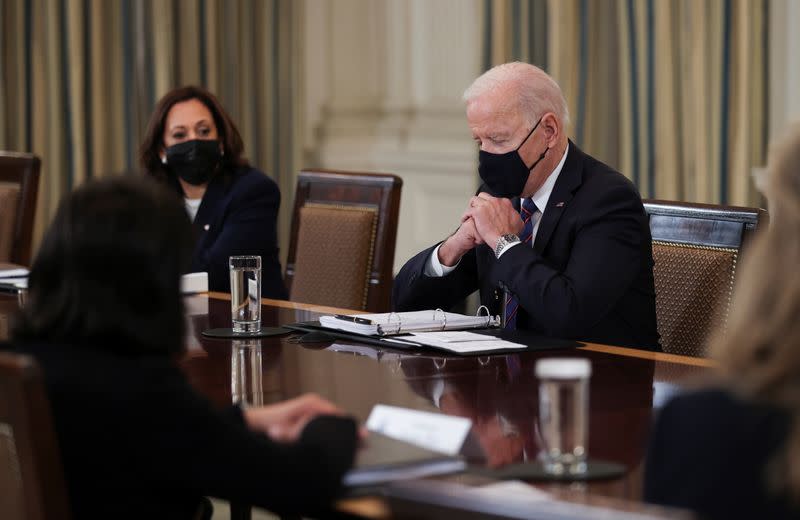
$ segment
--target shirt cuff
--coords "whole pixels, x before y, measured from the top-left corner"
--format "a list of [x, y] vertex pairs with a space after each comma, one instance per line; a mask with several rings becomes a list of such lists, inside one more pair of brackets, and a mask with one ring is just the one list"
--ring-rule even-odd
[[460, 260], [453, 266], [444, 266], [438, 259], [438, 251], [442, 244], [439, 244], [433, 251], [428, 260], [424, 269], [424, 275], [431, 277], [441, 277], [446, 275], [455, 270], [460, 262]]
[[504, 255], [502, 254], [504, 254], [513, 247], [518, 245], [522, 243], [520, 242], [512, 242], [504, 247], [500, 253], [498, 257], [498, 259]]

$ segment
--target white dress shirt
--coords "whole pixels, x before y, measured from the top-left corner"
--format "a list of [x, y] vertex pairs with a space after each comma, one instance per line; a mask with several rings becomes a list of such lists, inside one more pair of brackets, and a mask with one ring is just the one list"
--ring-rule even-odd
[[[532, 247], [535, 240], [543, 212], [546, 207], [555, 184], [564, 166], [569, 149], [569, 144], [568, 144], [558, 164], [538, 190], [533, 194], [532, 198], [538, 210], [531, 217], [534, 221], [530, 247]], [[458, 264], [451, 266], [446, 266], [441, 263], [438, 258], [438, 252], [441, 244], [434, 249], [430, 256], [424, 270], [424, 274], [431, 277], [440, 277], [448, 274], [454, 270]], [[502, 251], [500, 257], [513, 247], [521, 243], [521, 241], [507, 245]], [[524, 201], [520, 198], [520, 204]]]
[[193, 222], [199, 209], [200, 205], [202, 201], [202, 198], [194, 199], [184, 198], [186, 211]]

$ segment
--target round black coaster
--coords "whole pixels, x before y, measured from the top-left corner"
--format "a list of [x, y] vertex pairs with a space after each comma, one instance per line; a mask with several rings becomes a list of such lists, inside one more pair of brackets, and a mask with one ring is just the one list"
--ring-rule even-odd
[[552, 481], [569, 482], [611, 479], [622, 476], [626, 470], [626, 466], [612, 462], [597, 460], [588, 460], [587, 465], [587, 472], [578, 475], [565, 473], [560, 475], [546, 472], [543, 465], [539, 462], [511, 464], [500, 468], [470, 467], [470, 472], [489, 477], [502, 480], [515, 479], [534, 481]]
[[204, 330], [201, 334], [206, 337], [213, 338], [236, 339], [249, 339], [283, 335], [291, 333], [294, 331], [281, 327], [264, 327], [258, 332], [234, 332], [232, 328], [217, 328]]

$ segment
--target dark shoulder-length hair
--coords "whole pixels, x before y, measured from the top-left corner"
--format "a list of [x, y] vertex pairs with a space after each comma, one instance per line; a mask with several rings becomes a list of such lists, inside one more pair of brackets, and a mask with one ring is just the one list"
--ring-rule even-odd
[[140, 147], [140, 164], [143, 171], [161, 181], [165, 181], [170, 178], [168, 172], [161, 161], [160, 153], [164, 147], [163, 137], [167, 115], [172, 107], [178, 103], [196, 99], [205, 105], [212, 115], [224, 152], [222, 159], [221, 170], [222, 174], [229, 173], [235, 168], [248, 166], [248, 162], [243, 156], [244, 146], [241, 136], [236, 126], [219, 101], [213, 94], [199, 86], [186, 86], [172, 89], [159, 100], [150, 118], [144, 138]]
[[63, 200], [51, 225], [46, 233], [29, 275], [29, 295], [14, 332], [14, 339], [92, 346], [132, 355], [181, 353], [184, 347], [184, 324], [183, 305], [180, 293], [180, 276], [188, 266], [191, 252], [191, 226], [182, 204], [174, 192], [151, 180], [127, 176], [88, 182]]

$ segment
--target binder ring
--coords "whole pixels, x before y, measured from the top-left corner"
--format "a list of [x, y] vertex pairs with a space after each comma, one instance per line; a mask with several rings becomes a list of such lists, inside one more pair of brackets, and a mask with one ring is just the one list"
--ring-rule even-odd
[[[402, 328], [402, 320], [401, 315], [393, 311], [388, 314], [387, 320], [387, 331], [384, 333], [392, 333], [396, 334], [400, 332]], [[396, 328], [392, 331], [388, 329], [392, 324], [392, 318], [396, 317], [397, 321]]]
[[490, 356], [487, 356], [483, 357], [479, 357], [477, 358], [478, 362], [481, 366], [485, 366], [489, 364], [491, 360], [491, 358]]
[[482, 305], [478, 307], [476, 312], [476, 316], [483, 316], [482, 312], [485, 312], [485, 316], [488, 318], [487, 325], [491, 327], [496, 327], [500, 325], [500, 316], [492, 316], [491, 313], [486, 305]]
[[441, 313], [442, 317], [441, 322], [442, 322], [441, 329], [442, 331], [446, 330], [447, 322], [447, 316], [445, 312], [440, 308], [438, 308], [433, 311], [433, 322], [437, 321], [437, 313]]
[[[443, 369], [446, 365], [447, 361], [447, 358], [433, 358], [432, 361], [436, 369], [439, 370]], [[441, 363], [440, 363], [436, 360], [441, 360]]]

